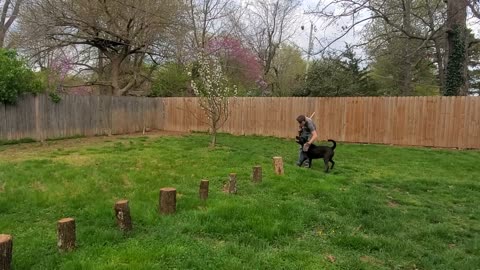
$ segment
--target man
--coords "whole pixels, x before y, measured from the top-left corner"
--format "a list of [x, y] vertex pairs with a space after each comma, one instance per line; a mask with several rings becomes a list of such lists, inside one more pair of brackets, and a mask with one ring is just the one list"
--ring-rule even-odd
[[[299, 135], [300, 137], [304, 137], [308, 139], [308, 142], [303, 146], [305, 147], [300, 146], [299, 157], [299, 161], [298, 159], [297, 164], [298, 166], [302, 166], [303, 161], [306, 160], [308, 161], [304, 152], [308, 151], [309, 146], [317, 139], [318, 135], [317, 133], [315, 124], [314, 124], [312, 119], [307, 117], [304, 115], [299, 115], [296, 120], [299, 124]], [[308, 164], [305, 165], [308, 166]]]

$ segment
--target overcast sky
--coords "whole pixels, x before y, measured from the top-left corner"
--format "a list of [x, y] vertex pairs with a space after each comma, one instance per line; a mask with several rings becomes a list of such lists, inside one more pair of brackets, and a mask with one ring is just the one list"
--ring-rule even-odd
[[[319, 0], [303, 0], [301, 8], [297, 11], [297, 24], [295, 27], [296, 31], [291, 40], [306, 52], [308, 47], [308, 39], [310, 28], [310, 22], [314, 23], [316, 31], [314, 33], [315, 40], [313, 52], [318, 51], [321, 47], [319, 41], [325, 44], [329, 41], [337, 37], [342, 33], [341, 28], [342, 25], [330, 26], [326, 27], [325, 21], [317, 18], [313, 15], [303, 14], [306, 12], [314, 9], [319, 2]], [[362, 26], [358, 26], [350, 33], [335, 43], [332, 47], [334, 49], [344, 49], [345, 42], [352, 44], [358, 43], [361, 39], [361, 34]], [[470, 18], [468, 22], [469, 27], [472, 28], [476, 37], [480, 39], [480, 25], [479, 20]], [[351, 25], [351, 20], [346, 20], [340, 23], [346, 25]], [[332, 0], [321, 0], [323, 6], [330, 2]], [[304, 30], [300, 29], [301, 24], [305, 26]], [[332, 8], [337, 8], [339, 7], [332, 6]], [[362, 53], [359, 50], [358, 53]]]
[[[294, 35], [291, 40], [306, 52], [308, 48], [308, 39], [310, 31], [310, 23], [314, 24], [314, 30], [313, 34], [314, 38], [313, 48], [312, 52], [314, 53], [319, 51], [325, 45], [342, 34], [341, 26], [348, 26], [352, 24], [351, 18], [346, 18], [335, 25], [326, 25], [326, 21], [320, 19], [314, 15], [310, 14], [305, 14], [306, 12], [314, 10], [320, 0], [304, 0], [301, 7], [298, 11], [297, 20], [298, 25]], [[332, 44], [331, 48], [334, 50], [343, 50], [345, 47], [345, 43], [353, 44], [361, 42], [361, 31], [364, 25], [357, 26], [344, 37]], [[326, 5], [331, 0], [322, 0], [322, 6]], [[305, 26], [303, 31], [300, 29], [301, 24]], [[331, 5], [332, 9], [339, 8], [334, 5]], [[358, 53], [362, 53], [359, 50]]]

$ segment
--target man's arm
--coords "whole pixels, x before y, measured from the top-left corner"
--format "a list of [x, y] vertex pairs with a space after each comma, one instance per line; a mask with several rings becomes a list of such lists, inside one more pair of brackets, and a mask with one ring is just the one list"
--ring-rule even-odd
[[313, 129], [311, 138], [308, 142], [308, 144], [311, 144], [317, 139], [318, 135], [316, 130], [314, 130]]

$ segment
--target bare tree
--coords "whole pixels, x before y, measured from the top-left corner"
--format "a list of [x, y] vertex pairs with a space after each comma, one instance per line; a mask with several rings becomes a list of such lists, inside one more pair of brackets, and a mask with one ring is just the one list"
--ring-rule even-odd
[[37, 37], [37, 40], [47, 40], [39, 43], [38, 53], [49, 51], [59, 47], [82, 48], [84, 54], [94, 58], [85, 59], [77, 64], [83, 68], [97, 73], [99, 79], [91, 84], [99, 84], [111, 88], [113, 95], [125, 95], [136, 86], [144, 82], [148, 76], [144, 75], [146, 65], [145, 60], [150, 60], [149, 67], [155, 67], [157, 58], [162, 56], [161, 51], [163, 36], [167, 29], [174, 25], [175, 19], [181, 7], [176, 1], [160, 0], [113, 0], [109, 1], [101, 0], [35, 0], [28, 8], [22, 21], [24, 29], [28, 29], [28, 38]]
[[[255, 52], [262, 63], [265, 78], [278, 76], [273, 68], [272, 63], [280, 46], [292, 36], [295, 25], [295, 13], [300, 5], [300, 1], [296, 0], [258, 0], [248, 7], [247, 21], [241, 30], [242, 36], [251, 49]], [[273, 79], [269, 79], [269, 89], [265, 89], [272, 94], [275, 92], [275, 84]], [[263, 94], [267, 94], [265, 91]]]
[[[403, 45], [401, 50], [402, 56], [401, 67], [402, 71], [400, 81], [402, 95], [412, 95], [412, 70], [420, 58], [416, 57], [420, 51], [424, 51], [433, 48], [436, 52], [436, 61], [438, 65], [440, 81], [443, 81], [443, 57], [441, 43], [444, 38], [444, 30], [445, 12], [443, 0], [424, 0], [420, 1], [408, 0], [334, 0], [325, 5], [318, 5], [318, 10], [310, 12], [326, 20], [326, 27], [331, 27], [337, 24], [342, 24], [342, 32], [332, 40], [327, 41], [315, 54], [321, 54], [330, 48], [333, 44], [349, 34], [352, 30], [369, 22], [377, 22], [377, 26], [382, 24], [381, 31], [371, 31], [364, 43], [356, 44], [359, 46], [376, 44], [384, 44], [393, 39], [401, 39]], [[340, 7], [340, 12], [336, 11], [333, 7]]]
[[230, 7], [233, 1], [231, 0], [188, 0], [188, 10], [189, 24], [193, 37], [192, 43], [195, 49], [204, 49], [206, 46], [209, 39], [217, 35], [222, 31], [225, 30], [223, 25], [222, 20], [227, 18], [232, 11]]
[[467, 2], [468, 6], [473, 14], [476, 18], [480, 19], [480, 0], [470, 0], [468, 1]]
[[5, 41], [7, 33], [17, 18], [19, 14], [21, 5], [23, 4], [24, 0], [0, 0], [1, 13], [0, 16], [0, 48], [5, 47]]

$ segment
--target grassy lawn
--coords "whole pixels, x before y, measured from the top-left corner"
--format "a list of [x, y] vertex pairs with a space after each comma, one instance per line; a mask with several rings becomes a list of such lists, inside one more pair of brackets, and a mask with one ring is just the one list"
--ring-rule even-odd
[[[298, 149], [294, 141], [271, 138], [220, 136], [217, 150], [208, 149], [209, 138], [201, 133], [187, 136], [99, 138], [94, 142], [83, 139], [48, 142], [48, 147], [35, 144], [0, 146], [0, 232], [14, 235], [14, 269], [308, 269], [480, 269], [480, 152], [406, 148], [370, 145], [338, 144], [336, 151], [336, 168], [329, 174], [323, 173], [322, 161], [314, 161], [312, 170], [294, 167]], [[74, 217], [77, 224], [77, 251], [60, 255], [56, 247], [56, 221], [63, 217]], [[116, 229], [113, 212], [114, 201], [122, 198], [129, 199], [135, 230], [125, 236]], [[167, 217], [157, 215], [159, 189], [167, 186], [177, 187], [177, 214]], [[238, 173], [238, 195], [229, 195], [221, 192], [230, 172]], [[204, 208], [198, 198], [198, 185], [202, 178], [210, 180], [210, 197]], [[271, 156], [284, 156], [286, 176], [274, 176]], [[257, 164], [263, 165], [264, 181], [257, 185], [250, 182], [251, 168]]]

